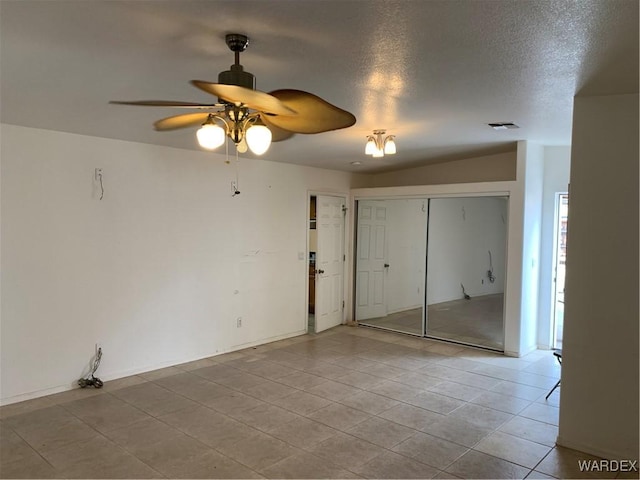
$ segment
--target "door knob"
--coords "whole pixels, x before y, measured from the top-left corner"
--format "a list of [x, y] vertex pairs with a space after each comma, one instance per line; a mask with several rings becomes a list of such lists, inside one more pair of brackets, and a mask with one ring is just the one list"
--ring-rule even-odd
[[324, 270], [320, 269], [315, 272], [318, 274], [324, 274], [325, 272]]
[[389, 264], [385, 263], [384, 266], [385, 268], [389, 268], [391, 266]]

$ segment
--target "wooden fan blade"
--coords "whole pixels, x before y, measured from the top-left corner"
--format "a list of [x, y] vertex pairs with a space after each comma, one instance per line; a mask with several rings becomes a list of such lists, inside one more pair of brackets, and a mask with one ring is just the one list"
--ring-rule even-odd
[[311, 134], [318, 133], [350, 127], [356, 122], [355, 116], [350, 113], [331, 104], [317, 96], [304, 91], [287, 89], [270, 92], [270, 94], [277, 98], [286, 106], [296, 111], [299, 115], [285, 115], [269, 116], [269, 121], [274, 125], [282, 129], [298, 133]]
[[187, 102], [172, 101], [152, 100], [144, 100], [142, 101], [110, 101], [109, 104], [144, 106], [171, 107], [169, 108], [196, 108], [201, 109], [220, 108], [225, 106], [221, 104], [206, 104]]
[[230, 85], [206, 82], [192, 79], [191, 83], [198, 88], [231, 103], [274, 115], [295, 115], [296, 111], [289, 107], [273, 96], [264, 92], [235, 85]]
[[275, 126], [270, 120], [273, 117], [263, 114], [259, 116], [263, 122], [272, 133], [272, 142], [277, 142], [281, 141], [286, 140], [294, 136], [294, 132], [288, 131]]
[[185, 114], [168, 117], [157, 121], [153, 124], [156, 130], [161, 131], [173, 130], [203, 124], [207, 119], [209, 115], [208, 113], [188, 113], [190, 114]]

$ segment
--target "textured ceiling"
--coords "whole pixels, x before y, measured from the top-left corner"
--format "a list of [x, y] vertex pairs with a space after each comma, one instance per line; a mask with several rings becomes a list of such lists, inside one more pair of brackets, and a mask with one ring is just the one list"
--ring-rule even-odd
[[[146, 108], [108, 105], [109, 100], [156, 99], [211, 102], [213, 98], [189, 85], [189, 79], [217, 81], [217, 73], [233, 64], [233, 56], [224, 43], [224, 34], [232, 32], [246, 33], [252, 39], [240, 62], [257, 77], [257, 88], [266, 91], [289, 87], [312, 92], [357, 115], [357, 124], [349, 129], [316, 135], [297, 135], [288, 141], [273, 144], [264, 159], [352, 171], [379, 171], [513, 149], [513, 142], [524, 139], [548, 145], [570, 144], [573, 96], [638, 92], [638, 0], [383, 0], [289, 0], [62, 1], [5, 0], [0, 3], [0, 118], [5, 123], [196, 150], [195, 129], [159, 133], [151, 128], [154, 120], [177, 113], [163, 108]], [[376, 160], [363, 154], [366, 135], [380, 127], [397, 136], [398, 154]], [[504, 121], [521, 125], [518, 130], [494, 131], [485, 124]], [[358, 160], [363, 164], [355, 168], [350, 162]]]

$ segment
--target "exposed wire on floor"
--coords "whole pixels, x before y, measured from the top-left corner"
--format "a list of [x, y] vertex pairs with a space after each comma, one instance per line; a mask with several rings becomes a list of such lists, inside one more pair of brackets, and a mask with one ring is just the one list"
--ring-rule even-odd
[[101, 388], [103, 385], [103, 381], [98, 378], [94, 376], [100, 364], [102, 356], [102, 349], [98, 348], [91, 373], [88, 377], [82, 378], [78, 380], [78, 385], [83, 388], [90, 386], [97, 388]]
[[489, 256], [489, 260], [490, 266], [489, 270], [487, 272], [487, 276], [490, 282], [490, 283], [494, 283], [496, 278], [493, 272], [492, 257], [491, 251], [489, 250], [488, 252]]
[[472, 298], [465, 292], [465, 288], [463, 284], [461, 283], [460, 285], [462, 289], [463, 295], [465, 300], [469, 300]]

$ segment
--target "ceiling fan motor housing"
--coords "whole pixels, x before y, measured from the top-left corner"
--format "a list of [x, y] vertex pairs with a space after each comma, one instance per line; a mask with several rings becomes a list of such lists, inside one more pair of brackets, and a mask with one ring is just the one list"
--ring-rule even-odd
[[251, 89], [255, 89], [255, 80], [254, 75], [249, 72], [244, 71], [243, 66], [238, 64], [235, 64], [230, 67], [230, 70], [220, 72], [218, 76], [218, 83], [223, 84], [240, 86]]

